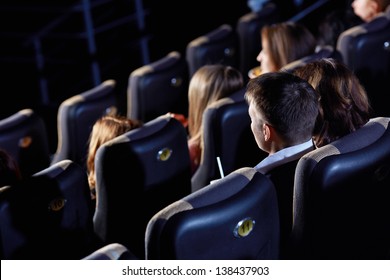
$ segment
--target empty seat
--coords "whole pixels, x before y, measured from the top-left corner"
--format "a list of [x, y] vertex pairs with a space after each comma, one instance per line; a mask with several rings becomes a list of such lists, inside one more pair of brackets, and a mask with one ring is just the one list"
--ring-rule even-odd
[[293, 225], [291, 243], [291, 258], [310, 259], [390, 259], [390, 253], [390, 205], [389, 201], [390, 193], [390, 127], [388, 118], [374, 118], [360, 129], [329, 144], [306, 154], [299, 161], [296, 169], [293, 208]]
[[239, 65], [238, 40], [236, 32], [230, 24], [224, 24], [209, 32], [196, 38], [189, 42], [186, 47], [186, 59], [188, 64], [190, 77], [202, 66], [208, 64], [221, 64], [233, 66], [238, 69]]
[[85, 168], [89, 137], [94, 123], [103, 115], [116, 113], [117, 109], [115, 92], [114, 91], [116, 84], [116, 80], [106, 80], [98, 86], [69, 98], [62, 102], [58, 110], [57, 117], [58, 142], [57, 149], [51, 163], [53, 164], [65, 159], [69, 159], [79, 164]]
[[127, 99], [127, 115], [129, 118], [141, 120], [145, 122], [149, 121], [161, 115], [171, 112], [182, 114], [187, 117], [188, 111], [188, 89], [189, 81], [188, 66], [184, 57], [177, 51], [173, 51], [156, 61], [141, 67], [131, 72], [128, 80]]
[[42, 170], [50, 165], [50, 157], [49, 146], [46, 127], [42, 118], [35, 112], [31, 109], [23, 109], [4, 119], [0, 120], [0, 148], [6, 151], [18, 164], [23, 177], [28, 177], [38, 171]]
[[146, 259], [155, 259], [220, 260], [259, 259], [277, 259], [279, 255], [279, 220], [276, 193], [272, 182], [264, 175], [248, 167], [236, 170], [225, 177], [171, 204], [160, 211], [149, 221], [146, 232]]
[[161, 209], [191, 192], [191, 173], [186, 130], [178, 120], [165, 115], [146, 123], [141, 127], [130, 131], [104, 144], [98, 149], [95, 160], [97, 205], [94, 217], [94, 225], [95, 231], [104, 244], [113, 243], [120, 243], [127, 247], [137, 258], [144, 259], [144, 244], [145, 230], [147, 223], [152, 216]]

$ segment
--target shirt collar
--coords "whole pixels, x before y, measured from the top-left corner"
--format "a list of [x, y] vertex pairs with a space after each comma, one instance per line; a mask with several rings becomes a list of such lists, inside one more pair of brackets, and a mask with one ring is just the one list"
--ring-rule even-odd
[[315, 148], [312, 139], [311, 139], [303, 143], [285, 148], [273, 154], [268, 156], [255, 166], [255, 169], [259, 172], [265, 174], [274, 168], [285, 163], [298, 159], [303, 155]]

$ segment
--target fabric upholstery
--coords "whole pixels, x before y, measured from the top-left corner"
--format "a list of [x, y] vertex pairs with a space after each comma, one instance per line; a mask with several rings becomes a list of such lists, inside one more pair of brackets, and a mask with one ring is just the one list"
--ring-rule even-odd
[[292, 252], [291, 258], [328, 259], [388, 259], [390, 255], [390, 242], [388, 238], [390, 231], [390, 223], [388, 217], [390, 206], [388, 199], [390, 194], [390, 130], [388, 118], [373, 118], [364, 127], [332, 143], [311, 152], [302, 157], [297, 166], [295, 181], [293, 208]]
[[189, 81], [188, 66], [186, 61], [179, 52], [173, 51], [156, 61], [141, 67], [132, 71], [128, 79], [127, 98], [127, 117], [137, 119], [146, 122], [169, 112], [181, 114], [187, 117], [188, 113], [188, 89]]
[[[266, 176], [249, 167], [245, 167], [234, 171], [225, 177], [171, 204], [160, 211], [149, 221], [146, 232], [146, 259], [277, 259], [279, 255], [279, 225], [278, 208], [276, 194], [273, 184]], [[239, 228], [244, 231], [242, 236], [238, 235], [236, 231]], [[242, 221], [244, 227], [238, 227]]]
[[190, 77], [202, 66], [208, 64], [221, 64], [233, 66], [238, 69], [239, 65], [238, 39], [234, 28], [228, 24], [224, 24], [207, 33], [194, 39], [187, 44], [186, 49], [186, 59], [188, 64]]
[[99, 238], [104, 244], [113, 243], [120, 243], [127, 247], [138, 259], [144, 259], [144, 241], [146, 224], [154, 214], [169, 204], [189, 194], [191, 190], [191, 173], [186, 131], [180, 122], [173, 118], [165, 115], [144, 124], [144, 126], [130, 131], [104, 144], [98, 149], [95, 160], [97, 205], [94, 217], [94, 229]]
[[8, 117], [0, 120], [0, 148], [6, 151], [18, 164], [23, 177], [28, 177], [50, 165], [50, 156], [48, 138], [46, 127], [42, 117], [37, 114], [34, 110], [27, 108], [29, 109], [23, 109]]

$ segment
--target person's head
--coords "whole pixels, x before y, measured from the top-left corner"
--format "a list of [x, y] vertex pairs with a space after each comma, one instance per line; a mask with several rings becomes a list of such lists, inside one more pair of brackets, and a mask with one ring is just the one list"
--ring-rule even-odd
[[341, 33], [354, 25], [353, 21], [348, 16], [346, 11], [342, 10], [333, 10], [327, 14], [323, 17], [318, 26], [318, 33], [317, 44], [320, 46], [330, 46], [336, 49], [337, 43], [338, 38]]
[[279, 71], [282, 67], [291, 62], [311, 54], [314, 53], [316, 45], [316, 39], [312, 33], [303, 25], [295, 22], [283, 22], [264, 26], [261, 28], [261, 35], [262, 49], [256, 59], [260, 62], [261, 73], [263, 73]]
[[240, 71], [230, 66], [216, 64], [208, 65], [203, 66], [196, 71], [190, 80], [188, 97], [189, 101], [188, 124], [189, 136], [200, 141], [201, 129], [201, 125], [204, 111], [209, 104], [220, 99], [228, 96], [244, 87], [244, 78]]
[[390, 0], [354, 0], [351, 4], [352, 7], [355, 14], [363, 20], [363, 21], [368, 22], [372, 20], [374, 18], [380, 13], [385, 11], [386, 9], [390, 4]]
[[317, 147], [325, 145], [363, 126], [370, 119], [371, 109], [368, 97], [365, 90], [358, 79], [352, 71], [339, 61], [329, 58], [325, 58], [320, 60], [311, 62], [294, 70], [294, 74], [308, 81], [317, 91], [320, 95], [320, 111], [314, 132], [314, 139]]
[[287, 147], [303, 143], [311, 139], [315, 123], [319, 110], [319, 95], [308, 82], [292, 74], [282, 71], [266, 73], [250, 80], [247, 85], [245, 98], [249, 105], [249, 113], [251, 120], [251, 128], [256, 141], [260, 149], [271, 154]]
[[99, 147], [108, 141], [131, 130], [142, 126], [142, 122], [137, 120], [127, 118], [123, 116], [117, 115], [105, 115], [96, 121], [92, 129], [89, 140], [89, 147], [88, 151], [87, 162], [88, 178], [91, 189], [95, 186], [95, 164], [94, 162], [96, 153]]
[[272, 0], [247, 0], [247, 5], [253, 13], [254, 12], [260, 12], [264, 5], [271, 1]]
[[22, 177], [21, 172], [17, 163], [14, 159], [9, 153], [4, 150], [0, 149], [0, 187], [1, 187], [15, 183], [22, 179]]

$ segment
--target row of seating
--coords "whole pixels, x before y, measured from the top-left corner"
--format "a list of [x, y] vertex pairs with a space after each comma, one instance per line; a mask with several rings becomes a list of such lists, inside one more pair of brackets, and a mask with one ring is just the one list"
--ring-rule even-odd
[[162, 116], [103, 145], [97, 155], [96, 165], [99, 171], [97, 190], [98, 199], [96, 209], [91, 208], [86, 172], [77, 164], [69, 160], [59, 162], [35, 174], [29, 179], [2, 191], [0, 198], [0, 231], [2, 259], [54, 259], [72, 259], [84, 258], [97, 249], [116, 242], [123, 245], [134, 259], [280, 259], [280, 249], [284, 250], [283, 258], [294, 259], [388, 259], [390, 255], [390, 223], [388, 217], [390, 210], [389, 196], [390, 192], [390, 135], [389, 118], [374, 118], [362, 128], [328, 145], [308, 153], [300, 159], [296, 170], [293, 205], [294, 211], [292, 232], [286, 248], [280, 248], [278, 207], [275, 190], [270, 180], [250, 167], [243, 167], [230, 172], [227, 176], [191, 193], [190, 174], [184, 127], [177, 120], [168, 116]]
[[93, 229], [93, 212], [86, 172], [80, 166], [69, 160], [64, 160], [38, 172], [19, 183], [2, 189], [0, 197], [0, 247], [2, 260], [11, 259], [41, 260], [52, 259], [79, 259], [88, 254], [99, 245], [94, 238]]
[[[208, 111], [207, 117], [209, 125], [205, 126], [208, 134], [205, 138], [206, 146], [215, 148], [208, 148], [205, 152], [205, 160], [201, 167], [200, 172], [191, 182], [186, 130], [179, 122], [166, 115], [146, 123], [142, 130], [136, 130], [131, 135], [131, 145], [135, 145], [134, 139], [141, 137], [138, 144], [143, 153], [138, 157], [134, 158], [133, 147], [126, 152], [121, 151], [118, 155], [110, 146], [100, 149], [96, 159], [96, 166], [99, 185], [105, 188], [115, 190], [129, 180], [127, 170], [132, 170], [131, 183], [148, 190], [152, 193], [158, 191], [166, 185], [175, 182], [176, 188], [180, 192], [173, 198], [177, 199], [208, 184], [212, 180], [220, 177], [215, 159], [219, 155], [224, 164], [225, 172], [229, 172], [241, 166], [251, 166], [257, 161], [256, 152], [261, 153], [256, 145], [250, 130], [250, 121], [247, 112], [247, 106], [243, 98], [244, 90], [236, 93], [236, 100], [229, 98], [223, 100]], [[89, 109], [95, 106], [99, 110], [94, 110], [96, 116], [102, 112], [105, 106], [100, 106], [101, 102], [97, 102], [113, 86], [113, 82], [108, 82], [97, 90], [90, 91], [87, 96], [91, 97], [94, 92], [97, 97], [97, 101], [83, 102], [83, 96], [76, 96], [62, 106], [60, 112], [69, 112], [61, 115], [60, 121], [66, 124], [63, 134], [66, 138], [63, 145], [67, 148], [55, 157], [50, 166], [52, 166], [64, 160], [70, 160], [84, 167], [82, 157], [84, 152], [83, 145], [87, 140], [87, 124], [93, 125], [93, 113], [89, 117], [80, 117], [80, 114], [89, 114]], [[18, 153], [22, 150], [40, 158], [48, 158], [47, 150], [36, 150], [35, 145], [47, 147], [43, 126], [39, 126], [32, 134], [32, 121], [27, 119], [23, 114], [19, 114], [24, 119], [22, 121], [15, 117], [16, 122], [1, 133], [2, 137], [1, 141], [15, 144], [8, 151]], [[96, 213], [97, 224], [104, 228], [109, 220], [117, 221], [120, 229], [121, 223], [114, 217], [121, 214], [110, 210], [111, 215], [107, 216], [105, 211], [101, 212], [98, 207]], [[119, 205], [117, 199], [126, 197], [121, 193], [117, 196], [111, 193], [111, 201], [106, 201], [104, 196], [100, 196], [103, 201], [98, 200], [98, 205], [103, 206], [107, 204]], [[49, 165], [35, 166], [35, 162], [32, 157], [18, 158], [19, 162], [29, 164], [37, 171]], [[162, 205], [164, 194], [156, 195], [155, 207], [152, 212], [159, 210]], [[21, 141], [21, 136], [29, 138], [34, 145], [19, 147], [17, 143]], [[154, 166], [160, 152], [162, 157], [170, 157], [169, 161], [160, 161], [163, 165]], [[110, 240], [112, 235], [110, 231], [99, 233], [104, 240]], [[157, 169], [146, 173], [138, 169], [150, 165]], [[43, 122], [31, 110], [27, 110], [35, 121]], [[145, 223], [152, 213], [144, 211], [147, 218], [141, 219], [141, 223]], [[151, 134], [150, 143], [142, 139]], [[233, 129], [235, 137], [228, 137]], [[135, 208], [138, 204], [138, 198], [134, 203]], [[77, 143], [76, 148], [69, 143]], [[223, 147], [223, 154], [218, 148]], [[26, 173], [23, 177], [31, 176]], [[238, 151], [232, 153], [233, 148]]]
[[[259, 13], [250, 13], [238, 19], [236, 30], [227, 25], [223, 25], [209, 33], [190, 42], [185, 57], [176, 51], [170, 53], [158, 60], [133, 71], [129, 76], [127, 95], [127, 117], [139, 119], [146, 122], [168, 112], [180, 113], [186, 115], [188, 111], [188, 99], [187, 94], [190, 75], [201, 65], [209, 63], [225, 63], [236, 67], [238, 62], [250, 61], [255, 62], [255, 55], [262, 43], [253, 40], [260, 40], [259, 30], [262, 25], [279, 20], [275, 6], [269, 5]], [[357, 74], [367, 88], [371, 102], [375, 111], [375, 116], [389, 116], [390, 114], [383, 92], [387, 86], [390, 69], [386, 58], [390, 55], [387, 36], [390, 25], [389, 14], [385, 14], [369, 24], [355, 27], [347, 31], [339, 40], [339, 49], [345, 61]], [[117, 107], [114, 91], [116, 86], [115, 80], [107, 80], [100, 85], [70, 98], [61, 104], [57, 116], [57, 127], [58, 133], [57, 148], [52, 160], [48, 160], [46, 154], [41, 157], [43, 164], [34, 164], [37, 168], [41, 168], [49, 162], [54, 163], [64, 159], [70, 159], [80, 164], [84, 164], [87, 147], [86, 143], [93, 123], [100, 116], [106, 113], [116, 111]], [[292, 63], [285, 67], [286, 70], [291, 70], [298, 65], [322, 57], [327, 57], [331, 53], [321, 52]], [[21, 150], [10, 147], [4, 144], [14, 157], [19, 159]], [[13, 116], [0, 122], [0, 129], [8, 122], [12, 120]], [[258, 46], [253, 53], [247, 51], [248, 46]], [[30, 161], [26, 158], [21, 165], [28, 165]], [[240, 40], [240, 48], [237, 47], [237, 33]], [[237, 49], [240, 49], [240, 59], [237, 59]], [[253, 57], [243, 59], [244, 55], [249, 55]], [[32, 171], [25, 171], [30, 175]], [[26, 169], [35, 167], [22, 167]], [[244, 73], [249, 68], [245, 67]], [[362, 59], [366, 57], [371, 59]]]
[[[233, 172], [244, 166], [252, 166], [259, 161], [260, 155], [255, 155], [254, 151], [259, 151], [255, 144], [249, 128], [250, 123], [246, 105], [243, 99], [243, 91], [231, 97], [223, 100], [205, 112], [205, 136], [205, 140], [211, 144], [205, 144], [205, 153], [204, 160], [197, 173], [191, 179], [186, 171], [186, 164], [182, 161], [178, 164], [173, 159], [178, 152], [183, 161], [186, 156], [186, 149], [182, 149], [185, 145], [164, 142], [173, 141], [169, 133], [165, 133], [164, 127], [181, 127], [174, 135], [185, 135], [184, 128], [175, 121], [167, 116], [158, 118], [154, 117], [169, 111], [175, 111], [185, 107], [169, 107], [173, 104], [177, 105], [176, 98], [168, 99], [163, 96], [162, 100], [168, 100], [169, 106], [156, 114], [155, 116], [144, 113], [135, 113], [131, 109], [127, 112], [146, 119], [146, 127], [120, 137], [111, 143], [109, 147], [104, 146], [97, 160], [101, 159], [100, 163], [102, 167], [100, 179], [108, 185], [123, 186], [125, 181], [133, 180], [141, 187], [135, 188], [138, 195], [145, 195], [143, 191], [154, 194], [159, 203], [149, 211], [144, 211], [145, 215], [141, 215], [138, 208], [131, 208], [137, 215], [133, 220], [136, 228], [129, 232], [123, 230], [123, 220], [117, 218], [123, 216], [120, 206], [128, 204], [127, 198], [131, 200], [132, 207], [136, 206], [140, 200], [134, 200], [127, 189], [125, 193], [117, 192], [118, 188], [106, 187], [109, 191], [101, 189], [102, 196], [95, 213], [94, 221], [99, 228], [95, 227], [94, 231], [102, 243], [120, 242], [136, 253], [137, 257], [144, 258], [144, 243], [139, 241], [144, 237], [144, 230], [152, 215], [162, 208], [187, 195], [195, 195], [199, 190], [203, 191], [210, 181], [219, 178], [219, 174], [215, 158], [220, 157], [226, 174]], [[34, 159], [25, 156], [29, 148], [34, 151], [32, 143], [37, 144], [36, 139], [45, 134], [39, 134], [39, 137], [34, 137], [34, 133], [23, 131], [22, 137], [14, 132], [10, 134], [0, 133], [2, 139], [9, 139], [11, 134], [18, 137], [12, 138], [13, 146], [9, 149], [15, 151], [14, 157], [25, 164], [33, 163], [34, 170], [25, 172], [26, 177], [46, 167], [50, 164], [54, 165], [64, 160], [70, 160], [83, 166], [85, 157], [87, 137], [94, 121], [108, 110], [115, 110], [115, 104], [111, 91], [115, 86], [115, 81], [106, 81], [102, 85], [76, 96], [65, 102], [60, 107], [58, 119], [58, 125], [66, 128], [59, 135], [59, 147], [62, 147], [54, 157], [53, 161], [48, 161], [42, 165], [37, 165], [34, 160], [47, 159], [49, 155], [43, 147], [43, 154], [35, 154]], [[161, 94], [161, 85], [154, 80], [163, 76], [163, 80], [169, 82], [166, 88], [174, 87], [177, 91], [176, 96], [180, 96], [182, 101], [184, 94], [179, 93], [178, 87], [186, 88], [187, 76], [179, 76], [168, 71], [167, 75], [157, 75], [153, 79], [153, 75], [164, 69], [171, 69], [173, 63], [170, 59], [181, 60], [181, 69], [185, 69], [182, 58], [179, 53], [171, 53], [160, 62], [145, 66], [142, 70], [135, 71], [139, 74], [130, 75], [128, 94], [138, 91], [139, 96], [135, 97], [132, 102], [130, 108], [145, 109], [146, 105], [153, 105], [162, 101], [158, 101], [156, 92]], [[176, 165], [180, 165], [182, 174], [181, 178], [185, 178], [185, 182], [180, 183], [181, 193], [171, 192], [172, 196], [165, 197], [165, 193], [156, 182], [162, 180], [170, 181], [166, 178], [174, 173], [173, 169]], [[378, 180], [384, 182], [382, 186], [388, 185], [388, 175], [386, 166], [388, 162], [386, 148], [382, 144], [381, 149], [384, 156], [381, 167], [375, 166], [376, 176], [374, 182]], [[311, 243], [301, 237], [296, 237], [292, 245], [305, 248], [304, 255], [310, 255]], [[331, 246], [322, 246], [318, 258], [326, 258], [333, 253], [322, 253], [328, 248], [334, 248]], [[153, 135], [159, 135], [156, 140], [150, 139], [148, 143], [140, 140], [146, 135]], [[337, 244], [352, 247], [344, 251], [348, 254], [356, 243], [348, 243], [342, 242]], [[378, 207], [374, 208], [378, 212], [387, 210], [383, 204], [378, 203]], [[382, 232], [388, 233], [388, 225], [380, 224]], [[297, 208], [296, 213], [305, 209], [311, 209], [307, 213], [316, 212], [309, 207]], [[9, 124], [14, 116], [6, 120], [5, 132], [10, 128]], [[35, 115], [32, 111], [28, 110], [18, 115]], [[380, 187], [382, 194], [386, 194], [386, 188]], [[229, 29], [225, 25], [220, 29], [224, 32]], [[362, 197], [357, 197], [358, 203], [363, 203]], [[127, 176], [135, 170], [134, 178]], [[116, 190], [108, 196], [103, 195], [112, 190]], [[380, 240], [384, 241], [384, 249], [388, 245], [381, 236]], [[38, 124], [36, 128], [42, 132], [42, 126]], [[311, 229], [312, 224], [301, 223]], [[181, 136], [174, 140], [181, 141], [185, 138]], [[377, 221], [383, 219], [382, 215], [373, 220]], [[144, 153], [139, 159], [136, 155], [140, 152]], [[376, 205], [376, 197], [372, 197], [372, 202]], [[39, 142], [45, 147], [45, 140], [43, 136], [43, 141]], [[136, 102], [141, 102], [142, 106], [135, 106]], [[365, 248], [364, 252], [370, 252], [371, 248]], [[121, 146], [126, 147], [125, 153], [121, 150]], [[387, 255], [382, 251], [379, 258]], [[373, 185], [373, 181], [368, 181], [367, 185]], [[153, 167], [151, 171], [146, 172], [148, 167]], [[380, 127], [387, 127], [386, 121]], [[367, 232], [363, 230], [364, 236], [369, 236]], [[296, 197], [297, 199], [303, 196], [298, 193]], [[176, 176], [175, 184], [180, 184]], [[344, 201], [336, 201], [344, 206]], [[168, 158], [162, 161], [155, 161], [162, 158]], [[161, 162], [170, 163], [160, 166]], [[64, 152], [63, 147], [67, 148], [68, 152]], [[139, 80], [139, 88], [135, 81]], [[107, 211], [110, 206], [114, 210]], [[340, 226], [343, 222], [339, 222], [336, 226]], [[211, 37], [216, 37], [214, 31]], [[150, 93], [150, 96], [145, 96], [145, 93]], [[30, 128], [36, 127], [30, 123]], [[316, 224], [315, 229], [321, 228]], [[205, 63], [212, 63], [206, 59]], [[237, 138], [230, 137], [237, 134]], [[346, 229], [353, 228], [354, 224]], [[363, 217], [365, 213], [359, 212]], [[298, 232], [303, 229], [298, 227]], [[239, 116], [241, 122], [237, 122]], [[337, 217], [337, 211], [333, 214]], [[312, 217], [310, 213], [305, 215]], [[352, 256], [360, 256], [358, 253]], [[295, 220], [300, 221], [298, 216]], [[330, 234], [329, 231], [322, 231]], [[206, 259], [212, 256], [205, 256]], [[122, 159], [118, 161], [118, 156]], [[130, 79], [137, 76], [134, 80]], [[350, 195], [347, 191], [346, 196]], [[358, 238], [362, 236], [357, 234]], [[243, 258], [252, 258], [248, 256]], [[235, 133], [231, 133], [232, 129]], [[361, 180], [357, 182], [365, 182]], [[375, 230], [374, 234], [378, 234]]]
[[[22, 110], [10, 117], [0, 121], [0, 146], [5, 148], [21, 166], [23, 176], [29, 176], [38, 171], [62, 160], [69, 159], [84, 167], [87, 152], [89, 135], [93, 125], [98, 118], [105, 114], [114, 112], [116, 108], [113, 91], [115, 87], [115, 81], [109, 80], [96, 87], [84, 93], [75, 96], [62, 103], [58, 112], [58, 146], [57, 151], [52, 157], [49, 153], [46, 129], [41, 118], [31, 109]], [[219, 157], [226, 173], [243, 166], [254, 166], [260, 159], [266, 157], [265, 153], [258, 149], [250, 128], [250, 119], [247, 112], [248, 106], [244, 98], [245, 88], [229, 97], [221, 100], [205, 111], [204, 118], [204, 153], [203, 160], [192, 178], [192, 190], [200, 189], [212, 180], [219, 178], [219, 173], [216, 158]]]
[[[116, 86], [116, 80], [106, 80], [97, 86], [68, 98], [60, 104], [57, 114], [57, 148], [53, 155], [49, 154], [49, 147], [46, 139], [48, 133], [40, 116], [30, 109], [20, 111], [11, 116], [0, 121], [0, 143], [17, 161], [21, 166], [23, 175], [29, 176], [38, 170], [65, 159], [69, 159], [84, 166], [87, 147], [87, 141], [94, 122], [103, 114], [115, 112], [119, 108], [115, 94]], [[186, 57], [174, 50], [160, 59], [131, 72], [129, 76], [127, 95], [127, 116], [146, 122], [168, 112], [180, 113], [186, 116], [188, 112], [188, 98], [187, 94], [190, 76], [199, 66], [208, 63], [220, 62], [237, 65], [237, 41], [235, 32], [231, 26], [223, 25], [210, 33], [195, 39], [188, 44], [188, 49]], [[27, 130], [23, 127], [28, 123], [38, 123]], [[223, 162], [227, 169], [232, 171], [227, 162]], [[232, 58], [233, 60], [224, 59], [225, 54]]]
[[[332, 143], [307, 154], [298, 163], [295, 180], [293, 226], [284, 257], [290, 259], [390, 259], [390, 223], [388, 217], [390, 210], [389, 196], [390, 192], [390, 133], [389, 118], [373, 118], [361, 129]], [[247, 167], [238, 169], [219, 180], [169, 205], [158, 212], [149, 220], [145, 235], [145, 245], [146, 259], [278, 259], [280, 255], [279, 225], [277, 201], [274, 187], [269, 179], [252, 168]], [[99, 249], [100, 254], [108, 248], [105, 246]], [[84, 259], [95, 259], [93, 254]]]
[[69, 159], [83, 166], [85, 166], [89, 135], [96, 120], [104, 114], [115, 113], [117, 109], [117, 105], [114, 90], [117, 83], [113, 80], [107, 80], [98, 86], [65, 100], [59, 107], [57, 117], [58, 141], [56, 152], [52, 155], [49, 148], [48, 132], [43, 117], [30, 108], [21, 110], [6, 118], [0, 120], [0, 147], [8, 152], [16, 161], [19, 164], [23, 177], [28, 177], [38, 171], [62, 160]]

